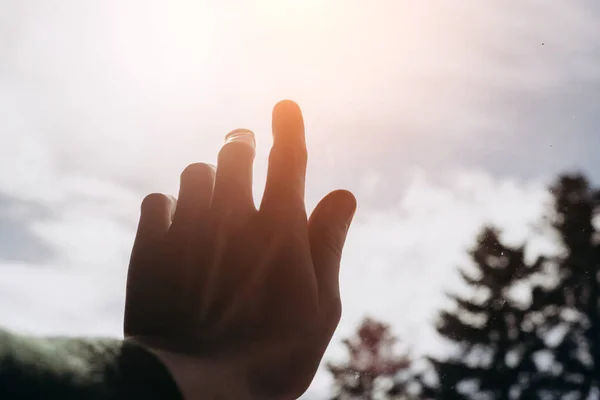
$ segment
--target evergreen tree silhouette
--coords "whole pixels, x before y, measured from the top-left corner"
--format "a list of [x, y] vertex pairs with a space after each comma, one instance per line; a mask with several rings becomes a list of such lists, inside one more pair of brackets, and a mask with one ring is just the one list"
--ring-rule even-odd
[[480, 233], [475, 248], [469, 253], [476, 268], [475, 274], [460, 268], [462, 279], [471, 289], [471, 296], [448, 295], [455, 306], [454, 310], [441, 312], [436, 327], [437, 331], [454, 346], [456, 354], [444, 360], [430, 359], [439, 381], [436, 386], [424, 385], [423, 396], [427, 398], [450, 399], [506, 399], [517, 398], [530, 383], [537, 370], [533, 355], [545, 347], [532, 316], [532, 306], [510, 294], [510, 290], [521, 284], [531, 292], [531, 277], [543, 271], [544, 259], [540, 257], [532, 263], [525, 262], [524, 247], [513, 248], [502, 243], [497, 230], [487, 227]]
[[555, 398], [583, 399], [596, 398], [600, 395], [600, 316], [598, 305], [600, 292], [599, 283], [600, 252], [598, 231], [594, 223], [598, 210], [599, 198], [598, 191], [592, 188], [584, 175], [562, 175], [551, 188], [554, 204], [554, 209], [550, 219], [554, 228], [559, 235], [563, 251], [555, 259], [557, 283], [550, 292], [537, 291], [533, 296], [538, 308], [545, 306], [545, 315], [549, 327], [548, 334], [559, 338], [551, 348], [551, 357], [546, 368], [549, 372], [539, 377], [533, 390], [549, 393]]
[[[592, 187], [583, 175], [563, 175], [550, 187], [554, 206], [545, 214], [551, 230], [557, 236], [558, 255], [547, 254], [529, 262], [525, 255], [525, 246], [508, 246], [501, 241], [499, 231], [489, 227], [482, 230], [470, 255], [475, 270], [458, 269], [463, 281], [469, 289], [468, 295], [447, 294], [454, 306], [439, 313], [436, 327], [438, 333], [449, 342], [453, 350], [445, 359], [428, 358], [438, 381], [433, 385], [423, 378], [417, 379], [422, 389], [419, 397], [425, 399], [484, 399], [497, 400], [520, 399], [566, 399], [579, 400], [600, 398], [600, 192]], [[392, 382], [400, 373], [411, 371], [412, 359], [405, 355], [395, 356], [392, 350], [394, 339], [389, 332], [389, 325], [366, 319], [355, 337], [345, 342], [351, 358], [345, 365], [328, 365], [339, 390], [338, 399], [410, 398], [409, 381], [396, 380], [391, 390], [375, 395], [378, 380]]]

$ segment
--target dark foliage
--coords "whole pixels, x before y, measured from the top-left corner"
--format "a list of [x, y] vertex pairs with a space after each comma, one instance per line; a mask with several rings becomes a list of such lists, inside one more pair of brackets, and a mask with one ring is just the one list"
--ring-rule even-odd
[[[448, 294], [452, 305], [439, 313], [436, 328], [452, 349], [444, 359], [428, 358], [429, 371], [418, 377], [399, 379], [402, 371], [411, 371], [411, 361], [407, 356], [394, 357], [390, 344], [389, 326], [368, 319], [361, 327], [356, 337], [345, 342], [350, 354], [350, 361], [342, 366], [329, 366], [339, 389], [339, 399], [372, 399], [377, 379], [392, 379], [395, 383], [383, 398], [411, 399], [409, 387], [417, 382], [420, 389], [418, 397], [425, 399], [484, 399], [497, 400], [520, 399], [564, 399], [579, 400], [600, 398], [600, 231], [600, 193], [581, 175], [561, 176], [551, 187], [552, 203], [544, 218], [548, 232], [555, 236], [558, 251], [532, 259], [526, 256], [525, 246], [515, 247], [504, 244], [497, 230], [487, 227], [480, 234], [471, 252], [472, 268], [460, 268], [459, 272], [467, 288], [466, 295]], [[433, 375], [436, 379], [425, 379]]]
[[539, 257], [534, 263], [526, 263], [523, 247], [513, 248], [502, 244], [497, 231], [487, 227], [480, 235], [471, 255], [476, 271], [459, 270], [463, 279], [472, 290], [469, 297], [449, 295], [455, 307], [452, 311], [441, 311], [436, 328], [440, 334], [454, 345], [456, 352], [454, 356], [444, 360], [430, 359], [440, 384], [425, 389], [425, 397], [449, 399], [476, 398], [508, 399], [513, 394], [518, 394], [537, 369], [532, 356], [543, 348], [544, 344], [538, 333], [534, 319], [536, 313], [527, 302], [510, 293], [517, 285], [527, 288], [531, 286], [531, 276], [542, 273], [545, 259]]
[[[474, 274], [461, 270], [462, 277], [471, 290], [471, 297], [450, 296], [456, 306], [453, 310], [440, 312], [437, 331], [458, 349], [455, 356], [444, 360], [430, 359], [438, 378], [438, 385], [425, 386], [425, 397], [444, 399], [552, 399], [556, 398], [583, 399], [592, 398], [600, 393], [600, 327], [598, 273], [600, 258], [598, 234], [594, 221], [598, 208], [599, 195], [581, 175], [560, 177], [551, 188], [553, 207], [548, 214], [552, 230], [556, 233], [562, 248], [559, 256], [549, 256], [528, 264], [525, 259], [523, 248], [512, 248], [501, 243], [497, 232], [489, 228], [484, 230], [471, 254], [477, 270]], [[509, 293], [518, 284], [524, 290], [526, 302]], [[543, 285], [531, 277], [545, 277], [547, 283]]]

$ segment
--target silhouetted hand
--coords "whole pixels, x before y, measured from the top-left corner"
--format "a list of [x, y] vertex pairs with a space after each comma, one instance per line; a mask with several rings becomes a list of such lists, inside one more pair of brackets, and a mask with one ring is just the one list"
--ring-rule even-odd
[[356, 207], [354, 196], [345, 190], [334, 191], [321, 200], [308, 220], [303, 202], [307, 156], [302, 115], [298, 106], [290, 101], [282, 101], [273, 110], [273, 146], [271, 151], [265, 192], [259, 210], [255, 208], [252, 195], [252, 166], [255, 152], [254, 135], [248, 130], [236, 130], [229, 134], [218, 158], [218, 169], [206, 164], [192, 164], [183, 171], [178, 201], [161, 194], [151, 194], [144, 200], [129, 270], [125, 316], [125, 336], [154, 350], [170, 369], [187, 398], [294, 399], [305, 391], [312, 380], [341, 315], [338, 280], [339, 264], [345, 237]]

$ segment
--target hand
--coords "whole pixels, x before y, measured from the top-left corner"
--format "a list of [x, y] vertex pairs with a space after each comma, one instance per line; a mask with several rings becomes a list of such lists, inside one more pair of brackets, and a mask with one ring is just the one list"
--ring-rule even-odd
[[[332, 192], [322, 199], [308, 220], [304, 203], [304, 191], [307, 156], [302, 115], [298, 106], [289, 100], [276, 105], [273, 112], [273, 143], [264, 195], [259, 210], [255, 208], [252, 195], [252, 167], [255, 151], [254, 135], [248, 130], [236, 130], [228, 135], [218, 157], [218, 168], [205, 164], [191, 164], [182, 174], [178, 200], [159, 194], [152, 194], [144, 199], [129, 269], [125, 315], [125, 335], [155, 351], [171, 370], [186, 396], [193, 397], [203, 390], [203, 395], [221, 398], [284, 399], [298, 398], [308, 387], [341, 316], [338, 275], [343, 244], [356, 207], [355, 197], [349, 192], [341, 190]], [[209, 393], [197, 383], [200, 379], [210, 379], [216, 387], [219, 376], [224, 380], [222, 387]]]

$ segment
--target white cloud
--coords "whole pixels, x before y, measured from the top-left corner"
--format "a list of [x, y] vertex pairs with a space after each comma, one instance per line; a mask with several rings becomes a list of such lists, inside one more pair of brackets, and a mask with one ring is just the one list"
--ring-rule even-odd
[[[33, 231], [56, 251], [58, 257], [35, 265], [25, 265], [17, 263], [0, 265], [3, 277], [0, 290], [3, 306], [0, 310], [2, 325], [20, 331], [41, 334], [71, 334], [120, 335], [122, 327], [122, 313], [124, 301], [126, 272], [129, 254], [135, 231], [135, 219], [138, 214], [139, 206], [118, 198], [118, 190], [93, 196], [89, 194], [84, 199], [75, 197], [58, 205], [52, 219], [28, 221]], [[102, 201], [106, 195], [113, 196], [112, 205]], [[125, 210], [129, 215], [124, 217]]]

